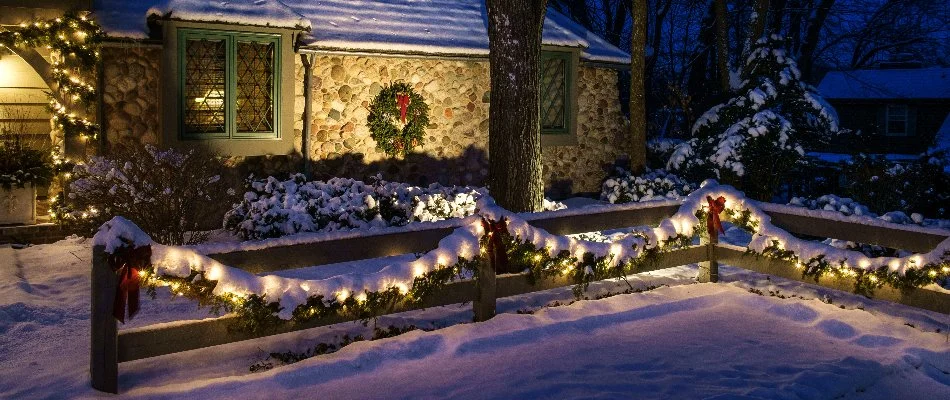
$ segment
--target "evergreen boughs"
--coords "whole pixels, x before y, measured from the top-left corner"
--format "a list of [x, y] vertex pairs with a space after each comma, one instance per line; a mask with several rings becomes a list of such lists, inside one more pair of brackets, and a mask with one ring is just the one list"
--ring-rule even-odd
[[53, 177], [55, 169], [53, 157], [50, 153], [32, 148], [26, 145], [19, 134], [0, 134], [0, 188], [9, 189], [16, 187], [23, 187], [28, 184], [35, 186], [47, 185]]
[[[416, 93], [408, 83], [402, 82], [396, 82], [384, 87], [373, 100], [369, 107], [368, 124], [372, 137], [377, 143], [377, 147], [390, 156], [406, 156], [413, 149], [423, 143], [424, 132], [429, 123], [428, 106], [422, 96]], [[396, 101], [398, 95], [409, 95], [409, 101], [405, 123], [401, 128], [396, 124], [400, 122], [400, 108]]]
[[735, 97], [710, 109], [697, 120], [692, 129], [693, 139], [678, 145], [668, 163], [668, 168], [691, 181], [700, 181], [711, 176], [739, 188], [755, 199], [770, 200], [788, 175], [804, 161], [804, 145], [822, 141], [838, 132], [837, 117], [833, 109], [820, 98], [812, 87], [803, 82], [795, 61], [786, 55], [784, 41], [775, 35], [758, 41], [746, 61], [741, 75], [743, 82]]
[[99, 48], [105, 34], [96, 23], [84, 15], [73, 13], [67, 13], [60, 17], [50, 19], [36, 20], [31, 23], [23, 23], [0, 32], [0, 46], [15, 47], [46, 48], [59, 54], [61, 61], [52, 62], [49, 79], [57, 83], [59, 94], [68, 104], [63, 104], [51, 96], [49, 107], [54, 125], [62, 131], [66, 137], [96, 137], [98, 126], [87, 119], [77, 115], [76, 110], [84, 110], [95, 103], [96, 89], [94, 85], [84, 80], [83, 75], [94, 72], [100, 60]]

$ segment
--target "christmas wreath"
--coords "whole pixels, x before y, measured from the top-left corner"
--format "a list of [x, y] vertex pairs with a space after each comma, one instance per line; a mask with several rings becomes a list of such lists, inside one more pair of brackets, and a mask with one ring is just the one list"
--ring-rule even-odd
[[372, 138], [377, 142], [377, 147], [390, 156], [406, 155], [414, 148], [422, 144], [425, 128], [429, 125], [428, 107], [423, 98], [413, 90], [409, 84], [402, 82], [396, 82], [384, 87], [371, 103], [369, 107], [368, 123]]

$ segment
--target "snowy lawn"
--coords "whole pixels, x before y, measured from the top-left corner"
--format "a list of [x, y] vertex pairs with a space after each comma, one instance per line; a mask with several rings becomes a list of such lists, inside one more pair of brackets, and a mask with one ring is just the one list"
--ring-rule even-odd
[[[697, 269], [688, 266], [632, 277], [634, 288], [663, 285], [660, 289], [555, 307], [543, 306], [571, 302], [570, 287], [500, 300], [499, 311], [504, 313], [485, 323], [470, 324], [471, 312], [468, 306], [441, 307], [380, 318], [379, 326], [412, 324], [431, 331], [415, 331], [393, 338], [352, 344], [335, 353], [256, 373], [247, 370], [252, 364], [266, 360], [268, 352], [301, 351], [320, 342], [337, 342], [343, 334], [367, 333], [372, 329], [350, 323], [120, 364], [121, 397], [156, 398], [308, 398], [318, 393], [321, 398], [690, 398], [862, 398], [877, 399], [950, 398], [950, 344], [948, 340], [948, 316], [890, 304], [725, 267], [722, 284], [692, 284]], [[0, 398], [109, 397], [88, 387], [90, 240], [70, 239], [22, 250], [0, 248]], [[122, 329], [165, 321], [207, 317], [193, 303], [161, 291], [157, 300], [145, 298], [140, 315]], [[604, 282], [593, 285], [587, 296], [626, 289], [624, 283]], [[346, 266], [297, 270], [300, 277], [338, 273]], [[372, 270], [386, 263], [363, 262], [360, 269]]]

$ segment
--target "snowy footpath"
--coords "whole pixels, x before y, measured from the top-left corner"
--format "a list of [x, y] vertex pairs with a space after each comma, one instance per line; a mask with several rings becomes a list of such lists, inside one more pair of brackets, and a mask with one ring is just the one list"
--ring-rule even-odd
[[[948, 337], [949, 316], [876, 301], [724, 266], [721, 284], [695, 284], [696, 267], [687, 266], [631, 277], [634, 288], [660, 287], [637, 293], [595, 299], [600, 294], [625, 290], [626, 283], [607, 281], [594, 284], [587, 294], [592, 300], [573, 302], [570, 287], [499, 300], [499, 315], [487, 322], [472, 325], [470, 305], [434, 308], [379, 318], [380, 327], [414, 325], [423, 328], [393, 338], [354, 343], [334, 353], [252, 374], [250, 365], [267, 360], [269, 352], [302, 351], [320, 342], [337, 342], [343, 334], [368, 334], [372, 329], [349, 323], [120, 364], [120, 398], [233, 399], [325, 398], [329, 399], [530, 398], [901, 399], [950, 399], [950, 343]], [[93, 391], [88, 383], [90, 239], [68, 239], [57, 243], [16, 250], [0, 245], [0, 399], [117, 397]], [[208, 317], [208, 312], [161, 289], [155, 301], [144, 295], [141, 313], [122, 329], [167, 321]]]

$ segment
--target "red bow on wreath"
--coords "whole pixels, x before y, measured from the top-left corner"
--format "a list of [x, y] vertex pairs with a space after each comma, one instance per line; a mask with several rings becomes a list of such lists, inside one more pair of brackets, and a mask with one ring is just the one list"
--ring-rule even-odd
[[709, 196], [706, 197], [709, 209], [707, 216], [707, 230], [712, 241], [716, 241], [718, 238], [717, 232], [725, 233], [721, 223], [719, 215], [725, 208], [726, 199], [721, 196], [714, 200]]
[[489, 261], [496, 273], [507, 273], [509, 268], [509, 262], [502, 237], [507, 230], [507, 225], [504, 219], [500, 221], [492, 221], [482, 218], [482, 225], [485, 230], [488, 237], [486, 241], [487, 253]]
[[407, 123], [406, 122], [406, 118], [408, 106], [410, 103], [410, 96], [406, 94], [397, 94], [396, 97], [397, 104], [400, 109], [400, 119], [403, 124]]
[[109, 256], [108, 261], [110, 266], [117, 274], [119, 281], [116, 289], [113, 312], [114, 317], [121, 322], [125, 322], [126, 301], [128, 305], [128, 316], [130, 320], [139, 310], [139, 294], [140, 282], [139, 269], [150, 266], [151, 247], [147, 245], [135, 248], [125, 247], [119, 249]]

